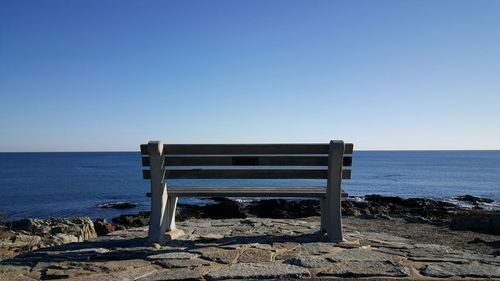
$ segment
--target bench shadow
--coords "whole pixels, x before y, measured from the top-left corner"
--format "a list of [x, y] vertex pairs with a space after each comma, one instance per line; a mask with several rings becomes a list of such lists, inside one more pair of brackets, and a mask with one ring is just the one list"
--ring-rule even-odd
[[[33, 267], [41, 262], [45, 263], [72, 262], [100, 262], [139, 259], [146, 260], [148, 256], [153, 255], [176, 252], [184, 252], [188, 251], [197, 252], [195, 250], [210, 247], [219, 247], [223, 249], [231, 249], [231, 245], [253, 244], [257, 243], [262, 244], [284, 243], [291, 242], [303, 243], [326, 242], [322, 233], [317, 232], [315, 233], [293, 235], [270, 235], [234, 236], [217, 239], [175, 240], [166, 243], [165, 246], [173, 247], [173, 249], [155, 249], [147, 242], [146, 238], [131, 238], [88, 241], [49, 247], [36, 250], [20, 254], [12, 258], [0, 261], [0, 265], [28, 266]], [[179, 250], [175, 248], [184, 248], [184, 250]]]

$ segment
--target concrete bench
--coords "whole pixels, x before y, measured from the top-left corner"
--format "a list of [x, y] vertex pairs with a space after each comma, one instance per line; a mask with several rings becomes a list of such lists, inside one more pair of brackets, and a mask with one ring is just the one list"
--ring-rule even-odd
[[[165, 232], [175, 230], [175, 211], [178, 197], [311, 197], [320, 199], [321, 213], [321, 231], [325, 232], [330, 242], [338, 242], [343, 240], [341, 213], [341, 179], [351, 179], [351, 170], [353, 145], [338, 141], [322, 144], [164, 144], [159, 141], [151, 141], [141, 146], [143, 178], [151, 181], [151, 215], [148, 238], [150, 242], [164, 243], [166, 239]], [[175, 186], [167, 187], [166, 181], [171, 179], [325, 179], [326, 186], [250, 186]]]

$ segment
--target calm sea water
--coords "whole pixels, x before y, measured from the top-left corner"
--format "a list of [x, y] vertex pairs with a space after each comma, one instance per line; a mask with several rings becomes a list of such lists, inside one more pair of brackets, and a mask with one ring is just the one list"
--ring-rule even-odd
[[[149, 199], [145, 195], [149, 190], [149, 183], [142, 180], [139, 152], [106, 152], [104, 153], [0, 153], [0, 211], [10, 219], [29, 217], [47, 218], [56, 217], [84, 216], [109, 218], [124, 213], [132, 213], [149, 209]], [[438, 199], [449, 199], [457, 195], [466, 194], [490, 198], [500, 201], [500, 151], [360, 151], [354, 153], [353, 180], [345, 181], [344, 188], [350, 195], [380, 194], [407, 197], [422, 197]], [[138, 203], [138, 208], [126, 210], [110, 210], [97, 207], [101, 202], [128, 201]], [[269, 184], [282, 185], [294, 184], [299, 185], [307, 184], [322, 185], [322, 181], [315, 180], [299, 181], [253, 181], [242, 182], [247, 185]], [[203, 204], [206, 200], [183, 198], [182, 203]], [[198, 182], [185, 180], [168, 182], [172, 185], [198, 184]], [[234, 184], [234, 181], [224, 181], [223, 184]], [[221, 183], [214, 180], [210, 183]]]

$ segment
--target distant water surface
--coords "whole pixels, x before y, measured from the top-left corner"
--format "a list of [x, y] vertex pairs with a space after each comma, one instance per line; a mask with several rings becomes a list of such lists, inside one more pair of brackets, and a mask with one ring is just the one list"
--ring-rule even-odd
[[[142, 180], [139, 152], [83, 152], [81, 153], [0, 153], [0, 211], [11, 219], [30, 217], [46, 218], [56, 217], [84, 216], [109, 218], [124, 213], [132, 213], [149, 209], [149, 199], [145, 195], [149, 190], [149, 182]], [[351, 195], [381, 194], [405, 197], [422, 197], [438, 199], [449, 199], [457, 195], [468, 194], [500, 200], [500, 151], [358, 151], [354, 153], [353, 168], [353, 179], [344, 182], [344, 189]], [[208, 184], [243, 184], [248, 185], [267, 184], [272, 185], [305, 184], [322, 185], [324, 181], [312, 180], [288, 181], [284, 180], [272, 181], [221, 181], [213, 180]], [[100, 209], [96, 206], [102, 202], [129, 201], [138, 203], [138, 208], [125, 210]], [[181, 198], [180, 203], [203, 204], [207, 200], [191, 198]], [[171, 185], [197, 184], [196, 180], [170, 181]]]

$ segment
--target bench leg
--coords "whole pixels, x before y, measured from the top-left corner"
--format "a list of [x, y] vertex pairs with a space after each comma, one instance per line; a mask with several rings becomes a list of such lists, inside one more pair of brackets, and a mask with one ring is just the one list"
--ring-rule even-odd
[[166, 215], [166, 220], [167, 230], [171, 231], [176, 229], [175, 218], [176, 211], [176, 207], [178, 199], [179, 198], [171, 196], [167, 198]]
[[328, 241], [333, 242], [339, 242], [343, 241], [343, 236], [341, 212], [341, 187], [342, 175], [343, 161], [344, 143], [341, 141], [331, 141], [330, 144], [328, 166], [327, 192], [325, 200], [327, 213], [325, 223]]
[[326, 223], [327, 225], [327, 222], [328, 206], [326, 202], [326, 198], [320, 198], [320, 203], [321, 219], [320, 232], [325, 233], [327, 228]]
[[167, 193], [167, 189], [163, 183], [162, 186], [155, 190], [155, 188], [152, 189], [151, 204], [151, 211], [148, 238], [149, 243], [160, 243], [164, 242], [165, 238], [165, 233], [170, 225], [169, 214], [167, 206], [168, 199], [170, 199]]
[[333, 192], [335, 198], [331, 198], [331, 200], [326, 200], [328, 205], [326, 208], [325, 225], [328, 241], [333, 242], [339, 242], [343, 241], [343, 232], [342, 225], [340, 195], [340, 190], [339, 193], [338, 198], [336, 194], [338, 192]]

